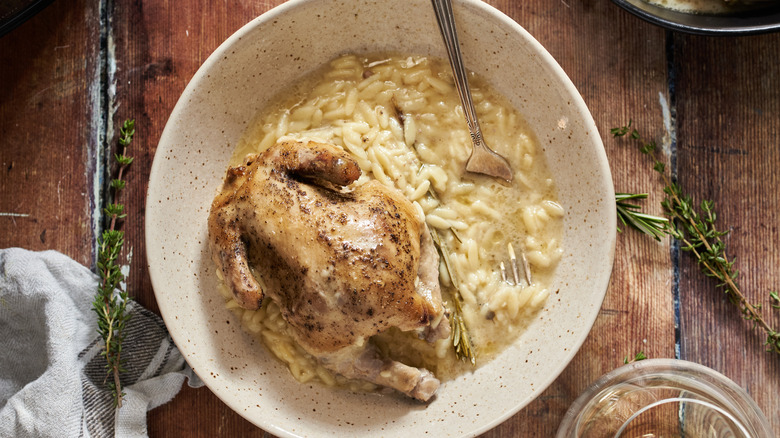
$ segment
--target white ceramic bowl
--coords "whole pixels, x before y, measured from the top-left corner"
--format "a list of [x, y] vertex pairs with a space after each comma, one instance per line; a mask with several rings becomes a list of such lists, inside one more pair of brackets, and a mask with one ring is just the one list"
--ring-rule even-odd
[[455, 0], [455, 15], [467, 67], [484, 76], [518, 108], [536, 134], [557, 184], [559, 201], [565, 208], [563, 254], [545, 308], [512, 347], [474, 372], [443, 384], [434, 400], [426, 405], [398, 397], [348, 393], [296, 382], [285, 367], [243, 330], [223, 305], [207, 246], [207, 217], [211, 201], [219, 189], [231, 152], [247, 125], [275, 93], [305, 73], [344, 53], [390, 51], [446, 57], [429, 0], [294, 0], [264, 14], [235, 33], [211, 55], [190, 82], [173, 111], [160, 140], [150, 177], [146, 211], [146, 240], [151, 279], [161, 313], [177, 346], [208, 387], [235, 411], [263, 429], [280, 436], [470, 436], [492, 428], [532, 401], [561, 373], [584, 341], [599, 311], [611, 274], [616, 230], [614, 192], [607, 160], [595, 123], [576, 89], [556, 62], [532, 36], [504, 14], [477, 0]]

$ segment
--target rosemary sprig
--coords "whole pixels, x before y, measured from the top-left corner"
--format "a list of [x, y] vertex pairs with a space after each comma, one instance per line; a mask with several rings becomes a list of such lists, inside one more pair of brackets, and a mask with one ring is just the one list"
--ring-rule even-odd
[[[628, 136], [639, 144], [641, 152], [651, 157], [653, 161], [653, 168], [661, 175], [665, 185], [664, 189], [665, 197], [661, 204], [668, 219], [662, 231], [681, 242], [681, 248], [694, 256], [702, 272], [707, 276], [718, 280], [717, 287], [722, 289], [732, 303], [738, 306], [744, 318], [752, 322], [766, 333], [767, 350], [780, 354], [780, 332], [770, 327], [761, 314], [761, 305], [749, 303], [737, 282], [739, 272], [725, 252], [725, 244], [721, 238], [729, 231], [720, 231], [715, 227], [716, 217], [713, 201], [703, 200], [697, 210], [690, 196], [684, 195], [679, 185], [671, 181], [665, 169], [665, 165], [656, 156], [657, 144], [653, 141], [646, 141], [636, 129], [632, 128], [630, 120], [628, 125], [612, 129], [611, 133], [616, 137]], [[770, 292], [770, 301], [780, 303], [776, 292]]]
[[[640, 206], [626, 202], [631, 200], [647, 198], [648, 194], [616, 193], [616, 204], [618, 217], [622, 223], [648, 235], [659, 241], [665, 234], [664, 229], [668, 220], [667, 218], [641, 213]], [[617, 231], [622, 231], [619, 227]]]
[[453, 305], [453, 311], [450, 317], [450, 324], [452, 332], [453, 346], [457, 357], [462, 360], [467, 360], [471, 362], [473, 366], [476, 366], [476, 355], [472, 347], [470, 336], [463, 316], [461, 300], [462, 300], [459, 283], [456, 273], [450, 264], [449, 254], [438, 233], [435, 229], [431, 228], [430, 231], [433, 241], [439, 253], [443, 259], [454, 289], [451, 294]]
[[[476, 366], [476, 355], [472, 347], [471, 339], [463, 316], [462, 305], [461, 301], [462, 297], [456, 273], [450, 264], [449, 254], [438, 233], [434, 228], [430, 228], [430, 233], [433, 241], [441, 257], [445, 263], [445, 267], [447, 271], [454, 289], [451, 293], [453, 305], [452, 313], [449, 319], [452, 333], [453, 345], [454, 350], [457, 357], [462, 360], [467, 360], [471, 362], [473, 366]], [[403, 127], [404, 119], [403, 114], [398, 107], [393, 97], [393, 103], [400, 123]], [[441, 203], [433, 187], [429, 187], [427, 194], [439, 204]], [[409, 146], [414, 153], [419, 163], [423, 162], [415, 143]], [[462, 242], [460, 235], [454, 227], [450, 227], [449, 230], [458, 242]], [[418, 171], [422, 171], [422, 164]]]
[[110, 182], [114, 200], [103, 210], [109, 219], [109, 224], [98, 241], [98, 255], [97, 268], [100, 279], [96, 295], [93, 302], [93, 309], [97, 315], [98, 330], [104, 342], [102, 354], [106, 359], [106, 380], [114, 398], [115, 407], [121, 408], [123, 394], [119, 374], [124, 371], [121, 354], [125, 323], [131, 318], [126, 312], [126, 306], [130, 299], [126, 290], [122, 290], [121, 283], [125, 278], [116, 262], [123, 246], [124, 231], [117, 230], [118, 221], [125, 219], [124, 206], [116, 202], [120, 192], [125, 186], [125, 182], [122, 178], [125, 170], [132, 163], [133, 158], [127, 156], [126, 152], [134, 134], [134, 120], [125, 120], [120, 131], [119, 145], [122, 151], [114, 155], [119, 166], [117, 177]]

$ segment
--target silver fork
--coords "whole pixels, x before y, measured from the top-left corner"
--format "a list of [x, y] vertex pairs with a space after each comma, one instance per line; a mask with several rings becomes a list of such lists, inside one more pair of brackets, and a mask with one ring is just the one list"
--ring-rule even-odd
[[484, 142], [481, 129], [479, 125], [468, 83], [467, 77], [460, 50], [455, 26], [451, 0], [432, 0], [432, 4], [445, 45], [453, 74], [455, 85], [460, 98], [469, 130], [471, 135], [473, 146], [471, 155], [466, 165], [466, 170], [470, 172], [479, 173], [503, 179], [509, 182], [513, 180], [513, 173], [511, 167], [506, 159], [489, 148]]
[[[527, 285], [531, 285], [532, 281], [530, 267], [529, 263], [523, 251], [520, 251], [520, 261], [518, 261], [515, 251], [511, 243], [507, 243], [507, 250], [509, 257], [509, 261], [512, 277], [511, 281], [507, 275], [507, 270], [504, 261], [500, 262], [500, 268], [502, 279], [505, 282], [515, 285], [520, 285], [523, 279]], [[523, 276], [521, 277], [520, 271], [522, 268]]]
[[[509, 182], [513, 180], [513, 173], [511, 167], [506, 159], [492, 150], [485, 144], [474, 106], [469, 86], [465, 67], [462, 59], [454, 19], [451, 0], [431, 0], [437, 20], [445, 45], [453, 74], [455, 85], [461, 101], [473, 145], [472, 153], [466, 165], [466, 170], [470, 172], [479, 173], [503, 179]], [[530, 267], [524, 252], [520, 251], [520, 263], [518, 260], [512, 244], [508, 243], [507, 247], [513, 282], [508, 278], [504, 261], [500, 262], [500, 268], [503, 281], [516, 285], [520, 285], [523, 279], [529, 286], [532, 282]], [[523, 277], [519, 274], [522, 268]]]

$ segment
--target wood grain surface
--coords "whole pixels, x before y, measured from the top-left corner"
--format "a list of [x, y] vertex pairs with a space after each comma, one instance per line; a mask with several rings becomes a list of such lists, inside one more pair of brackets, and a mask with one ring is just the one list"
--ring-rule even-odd
[[[780, 288], [780, 273], [776, 268], [780, 262], [777, 246], [779, 241], [780, 177], [780, 65], [779, 34], [722, 39], [685, 36], [676, 36], [673, 48], [676, 79], [678, 140], [677, 147], [679, 183], [697, 199], [709, 199], [715, 202], [722, 227], [731, 231], [725, 239], [728, 255], [734, 259], [741, 272], [741, 284], [749, 301], [765, 305], [764, 313], [773, 328], [780, 328], [780, 312], [769, 310], [767, 294]], [[744, 320], [722, 293], [713, 290], [711, 281], [702, 277], [689, 257], [682, 255], [680, 266], [679, 296], [680, 308], [680, 353], [682, 358], [714, 368], [747, 389], [769, 419], [776, 436], [780, 436], [780, 357], [763, 352], [763, 331], [751, 329], [751, 323]]]
[[[125, 257], [130, 261], [129, 291], [139, 303], [158, 313], [147, 270], [143, 221], [148, 176], [160, 134], [181, 92], [207, 56], [238, 28], [282, 1], [129, 1], [58, 1], [0, 41], [0, 247], [18, 246], [36, 250], [56, 249], [91, 267], [109, 156], [106, 145], [116, 145], [116, 129], [124, 118], [136, 118], [137, 131], [130, 154], [135, 157], [122, 200], [127, 207]], [[751, 301], [768, 305], [768, 291], [780, 288], [780, 255], [775, 250], [779, 241], [780, 89], [780, 34], [745, 37], [699, 37], [665, 31], [629, 15], [606, 0], [493, 0], [489, 2], [532, 33], [562, 66], [588, 104], [604, 140], [616, 191], [650, 193], [644, 209], [659, 215], [662, 184], [647, 158], [628, 142], [610, 137], [609, 129], [633, 121], [644, 135], [661, 143], [665, 160], [686, 192], [696, 200], [714, 199], [721, 227], [731, 231], [726, 239], [728, 256], [736, 258], [742, 284]], [[592, 333], [563, 374], [530, 405], [484, 437], [552, 437], [569, 405], [594, 379], [622, 365], [624, 357], [643, 351], [651, 358], [678, 357], [712, 367], [746, 388], [767, 416], [777, 437], [780, 433], [780, 357], [764, 351], [762, 338], [701, 272], [691, 258], [670, 241], [659, 242], [626, 229], [618, 237], [612, 282]], [[194, 389], [185, 386], [174, 400], [148, 413], [149, 436], [228, 437], [270, 436], [229, 409], [206, 388]], [[766, 310], [774, 327], [780, 326], [780, 317]]]
[[16, 246], [34, 250], [54, 249], [62, 252], [88, 266], [92, 265], [97, 194], [93, 191], [100, 138], [100, 89], [96, 77], [99, 73], [99, 43], [100, 21], [97, 9], [87, 1], [77, 0], [68, 5], [61, 2], [46, 9], [34, 18], [0, 39], [0, 188], [0, 248]]

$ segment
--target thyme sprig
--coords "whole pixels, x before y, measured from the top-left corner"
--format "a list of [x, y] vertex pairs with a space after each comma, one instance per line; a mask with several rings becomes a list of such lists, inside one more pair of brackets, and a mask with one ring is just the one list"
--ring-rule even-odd
[[462, 299], [458, 277], [451, 264], [449, 256], [449, 252], [440, 237], [436, 229], [430, 228], [431, 237], [439, 253], [443, 259], [454, 290], [451, 293], [453, 305], [453, 311], [450, 317], [450, 324], [452, 332], [453, 346], [457, 357], [462, 360], [469, 360], [473, 366], [476, 366], [476, 355], [472, 347], [471, 339], [463, 316], [462, 305], [461, 303]]
[[103, 210], [109, 220], [108, 228], [104, 230], [98, 242], [98, 255], [97, 268], [100, 280], [93, 303], [93, 309], [97, 315], [98, 330], [104, 342], [101, 354], [106, 360], [106, 384], [112, 392], [116, 408], [121, 408], [124, 394], [121, 387], [120, 373], [125, 371], [121, 354], [125, 325], [131, 316], [125, 311], [130, 298], [122, 286], [124, 278], [117, 260], [124, 244], [124, 232], [117, 229], [120, 220], [125, 219], [124, 206], [116, 201], [121, 190], [125, 188], [126, 182], [122, 179], [126, 169], [134, 159], [125, 155], [134, 135], [134, 120], [125, 120], [120, 130], [119, 146], [122, 151], [114, 155], [118, 165], [117, 178], [113, 179], [110, 184], [114, 200]]
[[[762, 315], [760, 304], [753, 304], [748, 301], [738, 283], [739, 272], [726, 254], [725, 245], [721, 238], [729, 231], [719, 231], [715, 224], [717, 216], [712, 201], [703, 200], [697, 209], [690, 196], [684, 195], [680, 186], [671, 180], [666, 171], [664, 163], [659, 160], [656, 154], [657, 146], [655, 142], [645, 140], [629, 121], [628, 125], [612, 129], [611, 133], [616, 137], [628, 136], [640, 145], [640, 151], [653, 159], [653, 167], [661, 176], [665, 185], [664, 189], [665, 197], [661, 204], [665, 214], [669, 220], [664, 224], [663, 232], [681, 242], [681, 249], [690, 253], [694, 256], [701, 270], [706, 276], [714, 278], [718, 281], [717, 288], [722, 289], [732, 303], [739, 307], [743, 317], [766, 332], [766, 342], [767, 350], [780, 354], [780, 332], [770, 327]], [[780, 300], [776, 292], [770, 292], [770, 299], [773, 303], [772, 307], [779, 308], [774, 303], [780, 304]], [[657, 233], [649, 234], [658, 239]]]
[[647, 357], [644, 351], [641, 351], [636, 354], [633, 358], [629, 359], [629, 356], [624, 357], [624, 364], [627, 364], [647, 359]]

